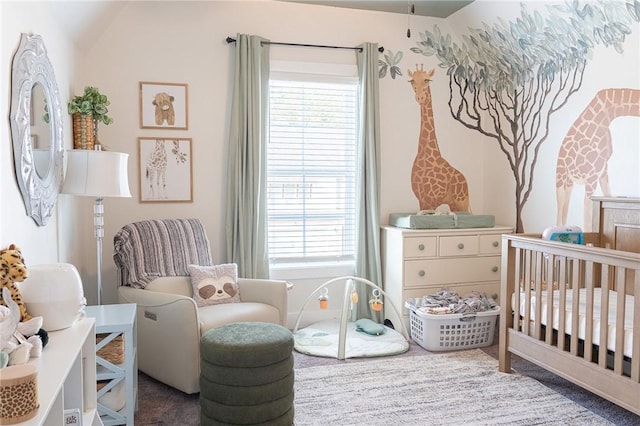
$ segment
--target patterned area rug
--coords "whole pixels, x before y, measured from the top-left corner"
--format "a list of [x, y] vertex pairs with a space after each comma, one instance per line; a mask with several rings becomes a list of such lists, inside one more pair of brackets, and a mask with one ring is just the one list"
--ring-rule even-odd
[[540, 425], [608, 425], [612, 423], [530, 378], [516, 374], [506, 374], [498, 372], [498, 362], [479, 349], [421, 356], [378, 359], [361, 362], [296, 369], [295, 386], [295, 425], [388, 425], [392, 424], [413, 425]]

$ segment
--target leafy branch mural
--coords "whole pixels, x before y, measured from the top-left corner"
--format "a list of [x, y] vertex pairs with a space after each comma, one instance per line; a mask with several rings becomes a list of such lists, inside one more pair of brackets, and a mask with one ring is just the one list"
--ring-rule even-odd
[[469, 34], [463, 34], [461, 44], [454, 42], [451, 36], [442, 34], [438, 26], [420, 33], [421, 40], [410, 51], [427, 56], [435, 56], [449, 77], [450, 95], [448, 104], [452, 116], [463, 125], [497, 141], [508, 161], [516, 183], [516, 232], [523, 232], [522, 213], [532, 189], [532, 183], [540, 147], [549, 135], [550, 117], [565, 105], [570, 97], [582, 87], [585, 68], [598, 44], [614, 48], [622, 54], [625, 37], [631, 33], [634, 24], [640, 21], [640, 0], [634, 0], [585, 2], [576, 0], [568, 0], [564, 3], [547, 6], [548, 16], [544, 17], [539, 11], [530, 12], [525, 3], [521, 3], [520, 16], [510, 23], [500, 18], [492, 25], [484, 24], [482, 28], [469, 29]]
[[387, 74], [387, 70], [389, 71], [389, 75], [394, 79], [398, 76], [402, 76], [402, 73], [398, 65], [401, 60], [403, 56], [403, 52], [399, 51], [395, 54], [390, 50], [383, 55], [385, 59], [383, 62], [380, 58], [378, 62], [379, 66], [379, 78], [384, 78]]

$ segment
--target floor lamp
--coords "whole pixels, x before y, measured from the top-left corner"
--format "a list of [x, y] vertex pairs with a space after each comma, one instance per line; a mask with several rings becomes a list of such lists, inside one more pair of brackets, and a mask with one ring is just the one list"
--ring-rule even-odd
[[129, 189], [127, 168], [128, 154], [108, 151], [75, 149], [67, 151], [68, 157], [66, 177], [61, 192], [66, 194], [95, 197], [94, 212], [94, 224], [97, 252], [97, 297], [98, 305], [102, 305], [102, 241], [104, 234], [104, 215], [103, 198], [110, 197], [131, 197]]

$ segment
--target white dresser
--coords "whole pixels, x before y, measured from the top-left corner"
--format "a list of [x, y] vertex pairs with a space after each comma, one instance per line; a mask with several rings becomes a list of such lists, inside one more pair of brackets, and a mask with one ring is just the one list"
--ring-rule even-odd
[[[408, 331], [409, 327], [409, 311], [403, 307], [406, 300], [431, 294], [446, 288], [457, 292], [463, 296], [473, 291], [482, 292], [497, 299], [499, 292], [501, 272], [501, 234], [512, 233], [512, 227], [498, 226], [490, 228], [448, 229], [425, 229], [417, 230], [387, 226], [382, 228], [382, 261], [383, 287], [389, 298], [403, 314], [403, 319]], [[386, 305], [385, 316], [398, 328], [397, 323], [399, 319], [390, 306]]]

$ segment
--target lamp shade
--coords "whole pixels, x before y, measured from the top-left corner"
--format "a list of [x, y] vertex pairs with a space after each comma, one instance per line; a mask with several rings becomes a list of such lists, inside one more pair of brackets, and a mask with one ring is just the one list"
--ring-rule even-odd
[[69, 150], [66, 177], [61, 192], [67, 194], [71, 194], [79, 196], [106, 197], [130, 197], [127, 168], [129, 154], [107, 151], [81, 150]]

